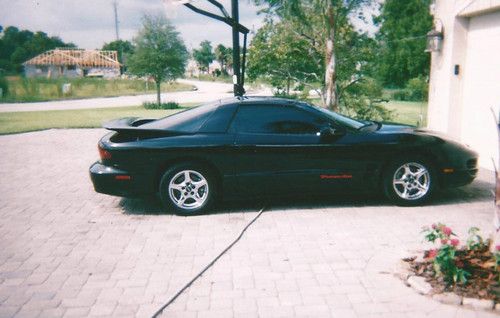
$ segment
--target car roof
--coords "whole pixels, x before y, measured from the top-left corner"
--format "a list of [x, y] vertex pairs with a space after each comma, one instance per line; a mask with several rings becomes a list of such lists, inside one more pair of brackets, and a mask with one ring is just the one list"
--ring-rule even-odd
[[256, 104], [254, 103], [263, 104], [274, 104], [285, 105], [296, 104], [298, 101], [290, 99], [276, 97], [270, 96], [239, 96], [237, 97], [233, 97], [219, 100], [221, 105], [226, 104], [236, 103], [241, 104]]

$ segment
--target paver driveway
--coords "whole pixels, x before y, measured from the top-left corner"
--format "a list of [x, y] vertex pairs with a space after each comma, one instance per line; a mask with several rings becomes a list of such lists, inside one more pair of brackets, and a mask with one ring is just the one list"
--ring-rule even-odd
[[[123, 199], [94, 193], [86, 170], [97, 157], [96, 142], [104, 133], [102, 129], [77, 130], [53, 130], [0, 137], [0, 317], [21, 316], [34, 317], [117, 316], [148, 317], [165, 302], [234, 238], [260, 207], [259, 202], [225, 204], [216, 214], [185, 218], [163, 213], [157, 201]], [[478, 312], [441, 304], [417, 294], [389, 273], [400, 257], [421, 246], [420, 228], [437, 220], [446, 223], [462, 236], [471, 224], [487, 229], [490, 224], [492, 205], [490, 175], [485, 175], [471, 186], [446, 192], [431, 206], [412, 208], [393, 207], [376, 198], [343, 198], [335, 200], [283, 200], [269, 203], [268, 210], [249, 230], [243, 239], [164, 313], [164, 317], [375, 317], [479, 317], [494, 316], [493, 312]]]

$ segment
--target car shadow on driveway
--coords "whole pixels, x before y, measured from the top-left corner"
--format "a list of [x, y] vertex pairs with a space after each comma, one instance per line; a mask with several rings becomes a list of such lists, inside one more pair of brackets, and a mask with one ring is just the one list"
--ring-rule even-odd
[[[225, 214], [230, 213], [253, 212], [259, 210], [264, 206], [269, 210], [276, 210], [332, 208], [359, 207], [381, 207], [385, 206], [390, 207], [394, 206], [380, 193], [362, 194], [342, 194], [314, 196], [307, 195], [297, 196], [285, 196], [277, 198], [250, 198], [239, 200], [224, 201], [217, 206], [212, 212], [212, 214]], [[435, 196], [428, 204], [428, 206], [443, 206], [462, 203], [463, 204], [478, 202], [493, 201], [493, 194], [494, 184], [490, 182], [482, 180], [476, 180], [472, 184], [462, 187], [442, 190], [437, 192]], [[121, 198], [120, 205], [125, 214], [134, 215], [167, 215], [172, 213], [165, 211], [158, 197], [153, 196], [145, 198]]]
[[[166, 210], [157, 196], [149, 196], [151, 197], [133, 198], [122, 198], [119, 204], [125, 214], [134, 215], [171, 215], [174, 213]], [[247, 200], [238, 200], [224, 201], [217, 205], [211, 213], [216, 214], [252, 212], [260, 209], [266, 204], [267, 200], [263, 199], [250, 200], [246, 199]]]

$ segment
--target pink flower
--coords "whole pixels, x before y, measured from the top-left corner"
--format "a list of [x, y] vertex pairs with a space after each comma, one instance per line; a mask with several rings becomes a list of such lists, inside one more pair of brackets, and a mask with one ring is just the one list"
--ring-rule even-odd
[[437, 227], [437, 225], [436, 224], [432, 224], [432, 229], [436, 229]]
[[445, 226], [442, 230], [443, 232], [446, 236], [450, 236], [452, 233], [452, 232], [451, 228]]
[[459, 244], [459, 240], [457, 239], [451, 239], [450, 243], [451, 243], [452, 246], [457, 247]]
[[427, 253], [427, 258], [433, 259], [434, 258], [437, 256], [437, 249], [430, 249], [432, 250], [428, 250]]
[[445, 245], [448, 244], [448, 239], [441, 239], [441, 244]]
[[500, 251], [500, 245], [496, 245], [495, 248], [496, 251]]

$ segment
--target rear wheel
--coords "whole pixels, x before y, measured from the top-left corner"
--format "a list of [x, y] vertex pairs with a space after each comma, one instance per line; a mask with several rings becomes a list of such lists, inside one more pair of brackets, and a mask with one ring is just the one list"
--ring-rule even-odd
[[183, 164], [175, 166], [164, 173], [160, 183], [160, 197], [167, 209], [172, 210], [177, 214], [187, 216], [200, 214], [206, 212], [212, 205], [215, 198], [216, 189], [211, 175], [208, 170], [201, 166], [193, 164]]
[[406, 158], [393, 162], [386, 170], [384, 177], [384, 191], [386, 196], [392, 201], [399, 205], [410, 206], [420, 205], [429, 199], [434, 192], [435, 184], [435, 174], [432, 165], [423, 159], [417, 158], [412, 159]]

